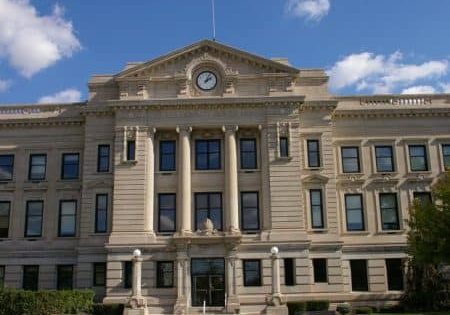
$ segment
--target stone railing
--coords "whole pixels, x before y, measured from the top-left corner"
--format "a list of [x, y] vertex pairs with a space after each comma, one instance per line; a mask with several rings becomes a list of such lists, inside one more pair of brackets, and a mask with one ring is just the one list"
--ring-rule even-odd
[[20, 118], [33, 117], [53, 117], [58, 116], [62, 114], [71, 108], [77, 107], [77, 105], [83, 105], [82, 103], [76, 104], [66, 104], [62, 105], [58, 104], [52, 105], [38, 105], [40, 104], [32, 105], [16, 105], [0, 106], [0, 119]]
[[428, 96], [403, 96], [405, 97], [399, 96], [392, 97], [386, 96], [388, 97], [369, 97], [360, 99], [360, 104], [363, 105], [427, 105], [432, 104], [432, 97]]

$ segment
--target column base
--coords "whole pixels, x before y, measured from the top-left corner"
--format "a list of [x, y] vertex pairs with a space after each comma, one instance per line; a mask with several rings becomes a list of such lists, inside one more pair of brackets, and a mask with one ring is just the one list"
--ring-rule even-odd
[[240, 304], [238, 296], [234, 295], [235, 296], [227, 296], [226, 307], [226, 311], [227, 313], [238, 314], [240, 310]]
[[176, 302], [173, 310], [173, 314], [178, 315], [183, 315], [188, 314], [187, 309], [188, 308], [186, 299], [184, 298], [178, 298]]

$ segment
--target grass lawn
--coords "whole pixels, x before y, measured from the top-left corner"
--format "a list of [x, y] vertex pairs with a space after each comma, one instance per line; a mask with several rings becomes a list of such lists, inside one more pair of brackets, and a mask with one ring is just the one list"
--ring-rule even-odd
[[372, 315], [450, 315], [450, 312], [420, 312], [418, 313], [372, 313]]

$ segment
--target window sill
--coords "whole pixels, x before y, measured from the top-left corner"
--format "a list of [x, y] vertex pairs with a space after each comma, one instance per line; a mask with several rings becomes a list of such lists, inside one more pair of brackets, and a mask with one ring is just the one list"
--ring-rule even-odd
[[59, 236], [58, 234], [57, 239], [60, 240], [75, 240], [79, 238], [76, 236]]
[[247, 173], [248, 174], [260, 172], [260, 169], [258, 168], [256, 169], [239, 169], [239, 171], [237, 172], [245, 174]]
[[406, 230], [404, 229], [401, 229], [397, 230], [385, 230], [379, 231], [378, 230], [377, 235], [383, 235], [402, 234], [406, 232]]
[[370, 235], [370, 232], [366, 231], [346, 231], [341, 234], [344, 236], [365, 236]]
[[326, 228], [312, 228], [308, 230], [308, 232], [313, 233], [328, 233], [328, 229]]
[[211, 173], [222, 173], [225, 171], [222, 169], [209, 169], [201, 170], [196, 169], [192, 170], [193, 175], [194, 174]]
[[136, 160], [124, 160], [120, 163], [123, 165], [135, 165], [139, 162]]
[[303, 169], [310, 171], [314, 171], [315, 172], [324, 170], [324, 167], [321, 166], [317, 167], [311, 167], [307, 166]]
[[100, 233], [92, 233], [88, 235], [91, 236], [104, 236], [102, 237], [106, 236], [109, 236], [109, 233], [107, 232], [100, 232], [102, 233], [98, 232]]
[[290, 161], [294, 158], [291, 156], [283, 157], [279, 156], [278, 155], [277, 160], [282, 161]]
[[158, 171], [156, 172], [155, 173], [155, 174], [160, 175], [167, 176], [171, 175], [175, 175], [176, 173], [176, 171]]

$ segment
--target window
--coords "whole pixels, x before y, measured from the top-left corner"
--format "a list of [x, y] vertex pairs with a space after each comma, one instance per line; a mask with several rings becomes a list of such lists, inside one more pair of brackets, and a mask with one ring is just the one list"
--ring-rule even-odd
[[312, 168], [316, 167], [320, 167], [320, 157], [319, 140], [307, 140], [308, 163], [308, 167]]
[[172, 140], [163, 140], [165, 141], [160, 141], [160, 146], [159, 167], [160, 171], [175, 171], [176, 169], [176, 141]]
[[94, 263], [93, 266], [93, 286], [96, 287], [101, 287], [106, 285], [106, 263]]
[[45, 154], [32, 154], [31, 156], [30, 154], [29, 167], [29, 171], [28, 176], [29, 180], [44, 180], [46, 176], [46, 165], [47, 155]]
[[342, 163], [342, 169], [344, 173], [359, 173], [360, 171], [359, 151], [359, 147], [342, 147], [341, 149]]
[[0, 201], [0, 238], [7, 238], [9, 235], [9, 231], [10, 211], [10, 202], [8, 201]]
[[393, 150], [392, 146], [376, 146], [375, 148], [376, 164], [377, 172], [393, 172], [394, 170]]
[[36, 291], [38, 290], [39, 276], [39, 266], [35, 265], [26, 265], [28, 266], [23, 266], [23, 275], [22, 288], [25, 290], [29, 290]]
[[287, 286], [291, 286], [295, 285], [296, 281], [296, 279], [295, 260], [292, 258], [285, 258], [284, 261], [284, 271], [285, 285]]
[[367, 261], [365, 260], [350, 260], [351, 275], [352, 287], [352, 291], [369, 291], [368, 285], [367, 268]]
[[77, 153], [69, 153], [67, 154], [63, 154], [62, 161], [63, 159], [62, 173], [61, 178], [64, 179], [77, 179], [79, 175], [79, 154]]
[[97, 166], [97, 172], [109, 172], [110, 156], [110, 145], [98, 145], [98, 149]]
[[319, 259], [313, 259], [314, 283], [327, 283], [328, 281], [327, 268], [327, 259], [321, 258], [317, 258]]
[[362, 196], [361, 194], [345, 194], [345, 199], [346, 221], [347, 231], [361, 231], [365, 230], [364, 215]]
[[123, 263], [123, 287], [127, 289], [132, 288], [132, 283], [133, 269], [133, 265], [131, 261], [126, 261], [124, 262]]
[[386, 266], [388, 285], [388, 290], [392, 291], [396, 290], [397, 291], [403, 290], [403, 273], [402, 260], [400, 259], [386, 259]]
[[244, 282], [244, 286], [261, 286], [261, 264], [260, 260], [243, 260]]
[[442, 145], [442, 149], [443, 159], [444, 167], [446, 170], [450, 170], [450, 144], [444, 144]]
[[279, 140], [279, 146], [280, 157], [289, 157], [289, 145], [288, 138], [286, 137], [280, 137]]
[[76, 232], [76, 219], [77, 201], [73, 200], [60, 200], [59, 219], [59, 230], [58, 235], [61, 237], [75, 236]]
[[252, 138], [250, 139], [240, 139], [240, 157], [241, 169], [256, 169], [257, 167], [257, 156], [256, 139]]
[[159, 232], [174, 232], [176, 229], [176, 194], [159, 194], [158, 199], [159, 209], [158, 220]]
[[173, 271], [173, 262], [169, 261], [158, 261], [157, 264], [157, 287], [160, 288], [169, 288], [173, 287], [173, 280], [174, 276]]
[[221, 168], [220, 145], [220, 140], [196, 140], [196, 170], [212, 170]]
[[14, 155], [0, 155], [0, 181], [5, 181], [12, 180], [13, 176]]
[[252, 231], [259, 230], [259, 201], [258, 192], [241, 192], [241, 222], [242, 230]]
[[398, 212], [397, 199], [397, 195], [394, 193], [383, 193], [379, 195], [380, 209], [381, 213], [382, 229], [385, 230], [397, 230], [400, 228], [399, 223]]
[[97, 194], [96, 197], [95, 221], [95, 232], [98, 233], [106, 233], [107, 231], [107, 223], [108, 201], [108, 194]]
[[310, 192], [310, 198], [311, 216], [312, 228], [324, 228], [323, 213], [322, 194], [322, 190], [318, 189], [311, 189]]
[[426, 149], [425, 145], [409, 145], [409, 149], [410, 169], [412, 171], [428, 171], [428, 166], [426, 153]]
[[27, 201], [26, 214], [25, 237], [40, 237], [42, 234], [42, 230], [43, 208], [43, 201]]
[[414, 192], [413, 195], [414, 199], [418, 200], [420, 204], [424, 205], [431, 204], [432, 202], [432, 197], [430, 192]]
[[195, 193], [195, 228], [196, 230], [202, 227], [203, 222], [208, 218], [213, 222], [214, 228], [218, 230], [222, 230], [222, 197], [221, 193]]
[[73, 288], [73, 265], [58, 265], [57, 268], [57, 289], [60, 290], [72, 290]]
[[0, 289], [4, 288], [5, 276], [5, 266], [0, 266]]
[[128, 140], [127, 143], [126, 154], [127, 152], [127, 160], [130, 161], [135, 161], [136, 148], [136, 144], [135, 140]]

